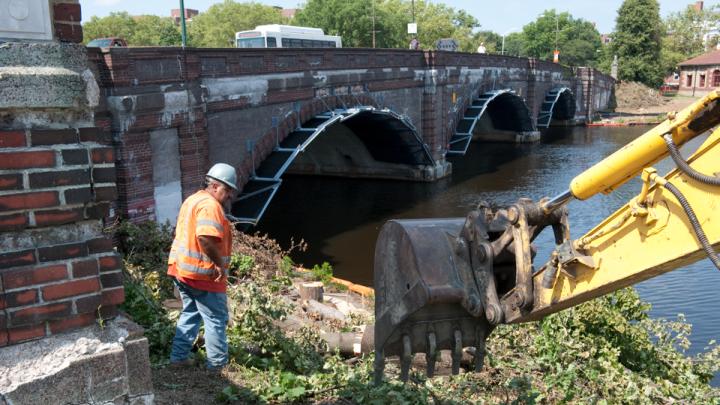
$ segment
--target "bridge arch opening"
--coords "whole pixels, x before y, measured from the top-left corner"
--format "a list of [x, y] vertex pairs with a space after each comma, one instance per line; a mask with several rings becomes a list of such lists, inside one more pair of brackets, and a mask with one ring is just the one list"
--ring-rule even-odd
[[282, 183], [282, 176], [286, 173], [352, 177], [391, 178], [426, 180], [434, 179], [434, 159], [414, 127], [407, 118], [388, 109], [380, 109], [367, 104], [350, 108], [338, 108], [317, 114], [291, 131], [256, 168], [232, 205], [231, 218], [234, 222], [248, 226], [258, 223]]
[[535, 130], [530, 112], [523, 99], [509, 89], [485, 92], [473, 100], [460, 119], [455, 132], [449, 143], [447, 155], [464, 155], [471, 140], [489, 142], [525, 142], [539, 140], [539, 133]]
[[574, 119], [576, 111], [576, 103], [575, 96], [569, 87], [558, 87], [552, 89], [547, 92], [544, 99], [538, 116], [537, 123], [538, 128], [547, 128], [552, 125], [563, 123]]

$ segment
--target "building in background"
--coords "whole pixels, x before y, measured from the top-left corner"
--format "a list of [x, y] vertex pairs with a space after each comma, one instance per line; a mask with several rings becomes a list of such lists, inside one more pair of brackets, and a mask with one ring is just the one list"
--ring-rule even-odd
[[720, 50], [712, 50], [712, 51], [679, 63], [679, 94], [695, 96], [704, 94], [715, 89], [720, 88]]
[[287, 18], [288, 20], [292, 20], [300, 9], [295, 8], [291, 8], [287, 9], [283, 8], [279, 11], [281, 11], [281, 15], [283, 18]]
[[[192, 18], [198, 15], [199, 11], [195, 9], [193, 9], [185, 8], [185, 17], [186, 21], [192, 21]], [[176, 25], [179, 25], [181, 20], [181, 14], [180, 9], [172, 9], [171, 12], [171, 16], [173, 19]]]

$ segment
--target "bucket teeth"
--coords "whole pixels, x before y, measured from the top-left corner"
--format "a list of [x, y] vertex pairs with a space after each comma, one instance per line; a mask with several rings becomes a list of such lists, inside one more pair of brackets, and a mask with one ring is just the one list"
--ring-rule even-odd
[[427, 347], [428, 349], [426, 354], [427, 368], [427, 376], [432, 377], [434, 376], [436, 360], [437, 360], [437, 354], [436, 337], [434, 332], [430, 332], [427, 336]]
[[402, 339], [402, 345], [401, 368], [401, 373], [400, 378], [403, 382], [407, 382], [409, 376], [409, 372], [413, 356], [412, 356], [410, 336], [404, 335]]
[[460, 330], [454, 330], [454, 337], [452, 353], [452, 374], [455, 375], [459, 374], [460, 364], [462, 356], [462, 334]]

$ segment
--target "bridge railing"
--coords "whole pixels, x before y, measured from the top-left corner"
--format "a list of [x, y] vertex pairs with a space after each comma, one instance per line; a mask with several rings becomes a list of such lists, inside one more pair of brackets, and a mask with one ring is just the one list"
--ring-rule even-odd
[[176, 82], [211, 77], [224, 77], [323, 70], [398, 68], [420, 69], [453, 66], [508, 68], [528, 69], [533, 67], [544, 72], [556, 72], [567, 78], [574, 77], [573, 68], [541, 60], [492, 54], [432, 51], [415, 51], [399, 49], [344, 48], [336, 49], [251, 49], [217, 48], [139, 47], [90, 49], [90, 58], [104, 63], [108, 68], [106, 72], [101, 72], [102, 87], [117, 87]]

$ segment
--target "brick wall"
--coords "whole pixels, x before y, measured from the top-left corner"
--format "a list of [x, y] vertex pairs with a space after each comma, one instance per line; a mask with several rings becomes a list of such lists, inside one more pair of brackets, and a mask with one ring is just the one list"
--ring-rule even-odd
[[83, 40], [83, 34], [81, 22], [81, 8], [78, 0], [51, 0], [51, 5], [54, 34], [55, 39], [61, 42], [81, 43]]
[[[112, 241], [103, 233], [104, 221], [117, 197], [114, 150], [108, 129], [109, 117], [99, 114], [97, 125], [92, 117], [94, 108], [87, 93], [92, 85], [88, 83], [86, 88], [49, 87], [47, 91], [73, 95], [65, 98], [80, 101], [62, 106], [42, 106], [33, 94], [4, 92], [5, 87], [0, 86], [0, 96], [4, 101], [0, 114], [5, 118], [0, 125], [0, 347], [92, 324], [98, 316], [111, 317], [124, 298], [120, 257], [114, 250]], [[72, 72], [75, 83], [82, 83], [89, 71], [84, 47], [75, 44], [82, 41], [81, 13], [78, 1], [49, 0], [56, 41], [33, 44], [8, 42], [4, 46], [9, 54], [17, 55], [11, 62], [17, 66], [13, 81], [34, 80], [36, 69], [48, 66], [67, 68], [59, 79], [48, 76], [49, 83], [61, 82]]]
[[116, 198], [114, 179], [114, 153], [107, 133], [95, 128], [53, 130], [39, 129], [0, 130], [0, 269], [0, 292], [4, 294], [0, 302], [0, 344], [10, 344], [93, 323], [98, 314], [111, 316], [124, 296], [120, 261], [110, 240], [99, 232], [102, 220], [108, 213], [110, 202]]

